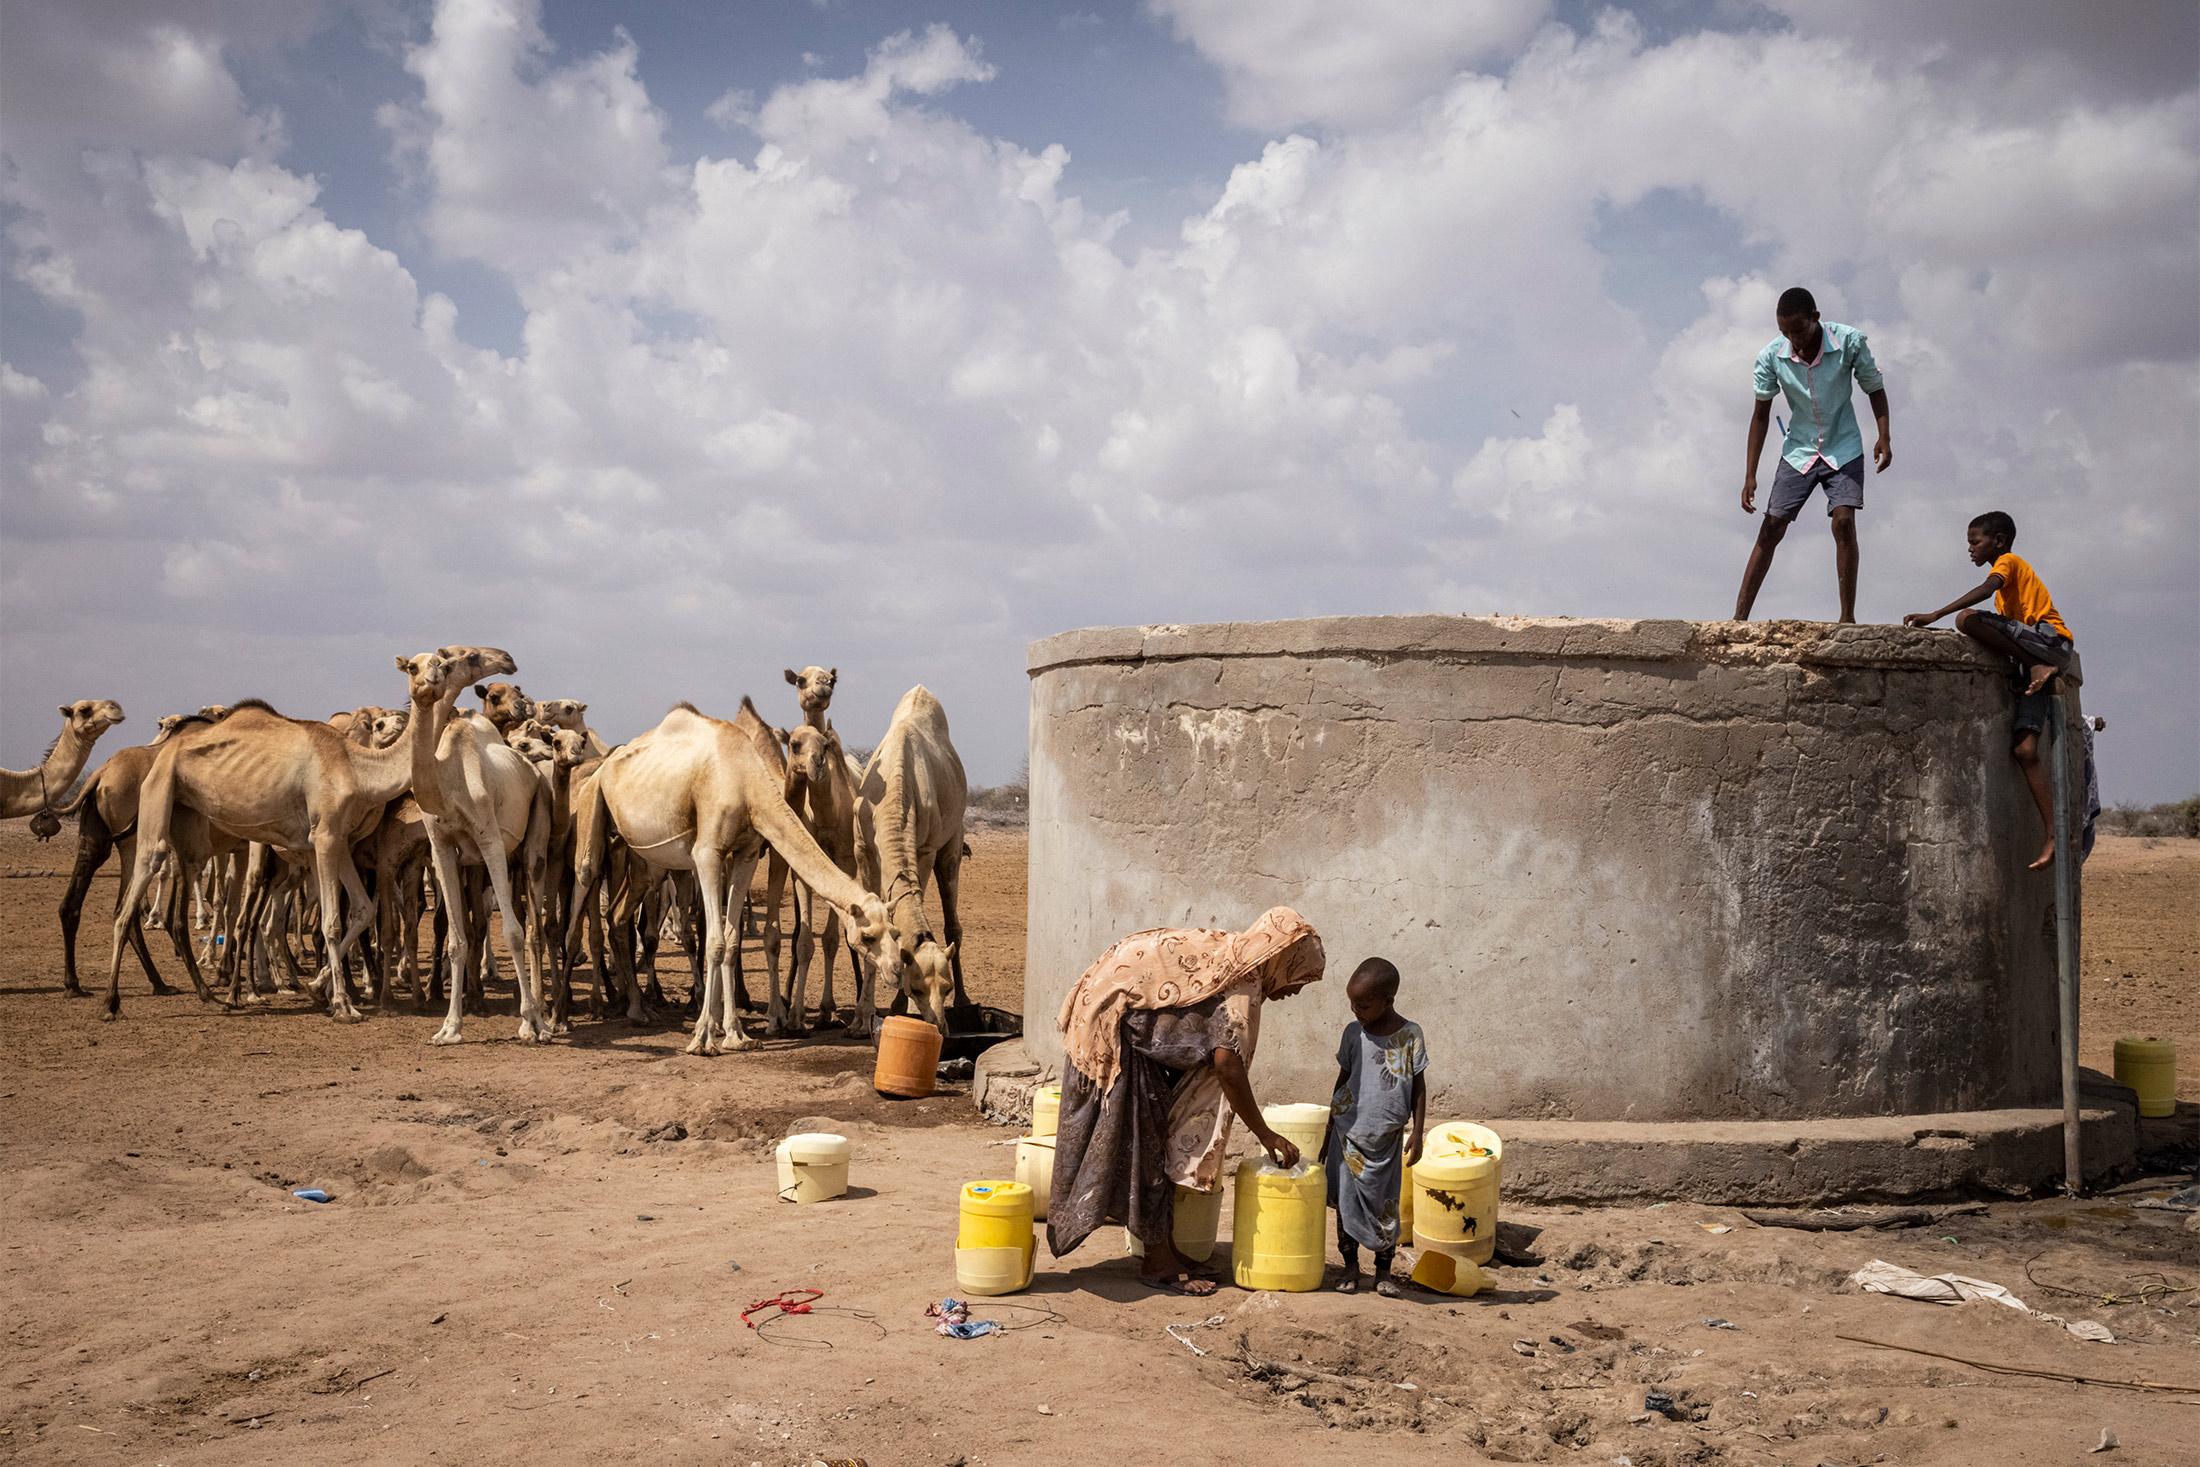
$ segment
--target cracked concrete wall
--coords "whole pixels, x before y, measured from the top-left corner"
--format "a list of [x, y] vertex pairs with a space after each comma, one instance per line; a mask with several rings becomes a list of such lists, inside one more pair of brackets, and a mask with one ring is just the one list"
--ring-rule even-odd
[[2048, 1103], [2057, 1089], [2052, 881], [2022, 867], [2038, 845], [2036, 818], [2007, 750], [2011, 696], [2000, 666], [1955, 633], [1822, 625], [1382, 617], [1071, 632], [1033, 645], [1027, 1031], [1033, 1052], [1059, 1062], [1053, 1019], [1069, 983], [1116, 936], [1157, 925], [1238, 926], [1278, 901], [1298, 907], [1324, 934], [1330, 978], [1265, 1015], [1253, 1079], [1263, 1101], [1327, 1098], [1349, 971], [1365, 955], [1389, 956], [1405, 975], [1400, 1007], [1429, 1033], [1435, 1108], [1446, 1114], [1638, 1120], [1907, 1114]]

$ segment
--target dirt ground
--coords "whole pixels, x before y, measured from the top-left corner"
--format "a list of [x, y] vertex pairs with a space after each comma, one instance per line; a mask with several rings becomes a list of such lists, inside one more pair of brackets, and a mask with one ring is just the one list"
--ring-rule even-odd
[[[926, 1102], [886, 1102], [870, 1091], [867, 1049], [832, 1038], [708, 1060], [681, 1057], [675, 1029], [588, 1025], [549, 1049], [512, 1042], [509, 986], [457, 1049], [427, 1047], [435, 1021], [406, 1011], [339, 1028], [292, 999], [234, 1014], [148, 993], [127, 969], [121, 1022], [60, 994], [55, 907], [73, 833], [39, 848], [16, 822], [0, 830], [0, 1304], [0, 1459], [59, 1463], [544, 1462], [961, 1464], [1338, 1461], [2018, 1464], [2191, 1462], [2200, 1399], [2018, 1377], [1839, 1339], [1846, 1334], [2027, 1368], [2200, 1386], [2200, 1243], [2178, 1214], [2129, 1205], [2161, 1182], [2105, 1198], [2008, 1204], [1906, 1233], [1814, 1234], [1755, 1227], [1729, 1209], [1525, 1210], [1543, 1261], [1494, 1270], [1498, 1290], [1473, 1301], [1239, 1293], [1199, 1302], [1143, 1290], [1107, 1234], [1043, 1270], [1029, 1294], [979, 1304], [1011, 1332], [963, 1343], [932, 1333], [923, 1304], [951, 1291], [956, 1185], [1009, 1167], [1005, 1132], [977, 1121], [959, 1085]], [[2088, 1031], [2175, 1033], [2199, 1071], [2200, 845], [2106, 843], [2089, 868]], [[975, 995], [1012, 1006], [1021, 986], [1023, 837], [989, 831], [966, 871], [967, 941]], [[1981, 1302], [1946, 1308], [1860, 1293], [1846, 1276], [1872, 1258], [2002, 1282], [2036, 1310], [2100, 1321], [2119, 1343], [2089, 1343], [2040, 1318]], [[855, 1140], [855, 1193], [810, 1209], [776, 1201], [769, 1148], [788, 1130], [829, 1127]], [[822, 1289], [824, 1311], [751, 1330], [740, 1310], [787, 1288]], [[103, 880], [85, 914], [94, 972], [113, 887]], [[1651, 1390], [1673, 1396], [1680, 1422], [1644, 1411]], [[2122, 1443], [2113, 1456], [2087, 1457], [2106, 1428]], [[290, 1196], [308, 1185], [334, 1194], [323, 1207]]]

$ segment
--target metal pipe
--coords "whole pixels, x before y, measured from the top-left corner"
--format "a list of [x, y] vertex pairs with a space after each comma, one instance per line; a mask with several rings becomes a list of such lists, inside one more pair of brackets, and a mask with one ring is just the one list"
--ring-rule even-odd
[[2058, 980], [2060, 1062], [2062, 1083], [2065, 1184], [2070, 1195], [2078, 1195], [2083, 1183], [2078, 1065], [2079, 1042], [2077, 892], [2076, 850], [2071, 835], [2068, 764], [2070, 752], [2064, 699], [2059, 688], [2051, 697], [2050, 712], [2054, 860], [2053, 864]]

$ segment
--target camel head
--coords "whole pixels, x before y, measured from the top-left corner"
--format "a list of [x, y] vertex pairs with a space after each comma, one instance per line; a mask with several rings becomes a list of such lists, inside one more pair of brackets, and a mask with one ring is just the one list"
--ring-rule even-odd
[[541, 700], [533, 700], [533, 716], [545, 723], [561, 729], [582, 732], [585, 728], [585, 713], [588, 706], [584, 701], [568, 698]]
[[923, 934], [902, 975], [902, 989], [921, 1013], [945, 1034], [947, 1030], [946, 1009], [953, 992], [952, 962], [957, 946], [951, 943], [943, 947], [929, 934]]
[[789, 783], [818, 783], [823, 781], [831, 760], [841, 757], [838, 738], [828, 730], [823, 730], [804, 724], [790, 731], [773, 731], [787, 750]]
[[885, 903], [876, 896], [866, 893], [845, 914], [847, 935], [862, 959], [874, 965], [879, 978], [888, 984], [898, 985], [910, 952], [909, 946], [898, 937], [890, 921]]
[[402, 737], [410, 717], [409, 709], [374, 709], [366, 727], [365, 744], [371, 749], [379, 750], [391, 747]]
[[473, 690], [482, 701], [482, 713], [501, 731], [507, 731], [536, 715], [537, 706], [516, 684], [505, 682], [477, 683]]
[[190, 715], [178, 714], [162, 715], [157, 721], [157, 730], [155, 738], [151, 742], [154, 746], [164, 742], [187, 722], [194, 721]]
[[394, 659], [396, 667], [408, 675], [410, 699], [416, 706], [431, 706], [440, 703], [453, 703], [465, 686], [491, 674], [514, 672], [516, 666], [509, 654], [497, 649], [458, 645], [442, 647], [432, 652]]
[[[537, 703], [538, 716], [531, 718], [506, 735], [506, 742], [518, 750], [523, 739], [532, 741], [548, 752], [542, 756], [550, 759], [558, 769], [571, 769], [589, 757], [587, 741], [583, 735], [545, 720], [539, 714], [542, 705]], [[537, 755], [530, 753], [526, 757], [537, 759]]]
[[796, 688], [800, 705], [806, 715], [820, 714], [829, 706], [837, 681], [837, 669], [819, 667], [812, 665], [799, 670], [789, 669], [784, 670], [785, 681]]
[[59, 706], [59, 711], [67, 728], [72, 730], [87, 743], [97, 740], [108, 729], [124, 721], [126, 717], [120, 704], [112, 700], [80, 700]]
[[556, 758], [556, 750], [549, 742], [530, 733], [515, 731], [506, 737], [506, 745], [536, 766], [553, 765]]

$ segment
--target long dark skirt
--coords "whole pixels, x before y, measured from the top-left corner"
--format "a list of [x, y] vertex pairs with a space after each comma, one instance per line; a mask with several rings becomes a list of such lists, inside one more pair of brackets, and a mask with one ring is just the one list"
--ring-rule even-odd
[[1182, 1010], [1134, 1011], [1122, 1020], [1121, 1069], [1104, 1094], [1073, 1066], [1065, 1066], [1047, 1222], [1049, 1252], [1058, 1257], [1075, 1250], [1097, 1227], [1121, 1223], [1153, 1253], [1172, 1233], [1174, 1187], [1167, 1168], [1170, 1108], [1174, 1091], [1185, 1076], [1210, 1063], [1217, 1048], [1242, 1049], [1243, 1031], [1224, 1014], [1220, 995]]

